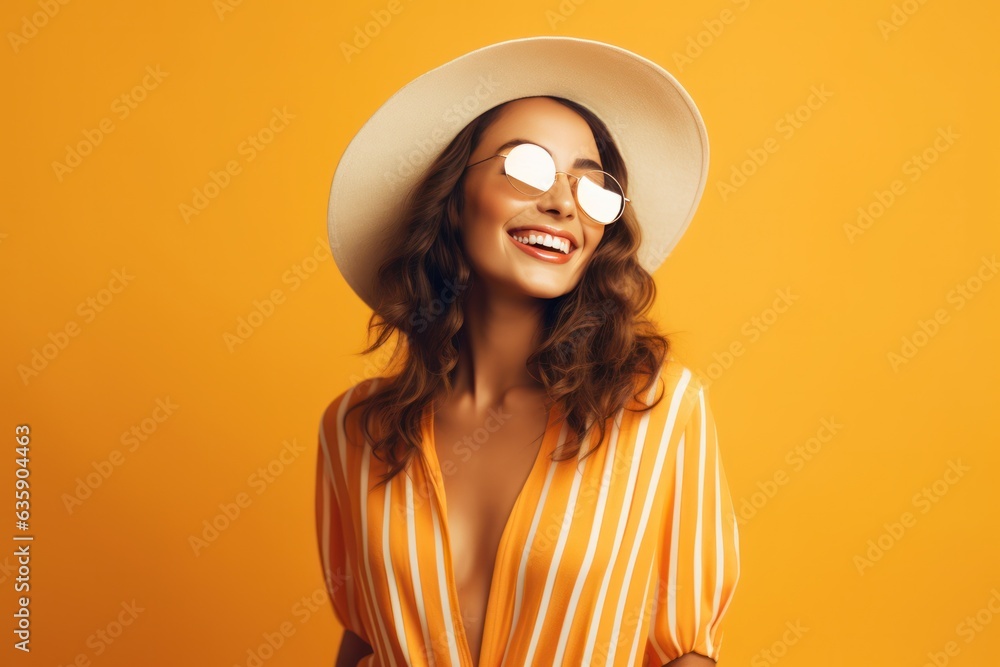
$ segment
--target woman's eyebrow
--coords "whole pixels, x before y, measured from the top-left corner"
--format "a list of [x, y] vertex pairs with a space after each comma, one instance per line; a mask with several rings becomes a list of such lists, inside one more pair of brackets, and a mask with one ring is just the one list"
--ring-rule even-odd
[[[533, 143], [545, 149], [551, 154], [551, 150], [539, 142], [521, 138], [515, 138], [506, 142], [496, 149], [495, 153], [498, 154], [507, 149], [520, 144], [529, 143]], [[586, 169], [603, 170], [601, 164], [589, 158], [577, 158], [573, 164], [573, 169]]]

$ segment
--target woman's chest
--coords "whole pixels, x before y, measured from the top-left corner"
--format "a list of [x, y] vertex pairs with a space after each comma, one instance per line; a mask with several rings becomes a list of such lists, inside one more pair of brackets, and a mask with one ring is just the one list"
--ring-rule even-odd
[[453, 414], [437, 414], [433, 424], [433, 441], [444, 494], [446, 518], [458, 587], [488, 588], [498, 545], [517, 499], [537, 463], [547, 423], [547, 414], [542, 410], [507, 413], [496, 410], [480, 418], [470, 418]]
[[[510, 629], [515, 598], [546, 589], [546, 598], [577, 596], [583, 605], [602, 599], [599, 590], [618, 590], [622, 580], [635, 574], [641, 585], [650, 565], [649, 554], [635, 550], [645, 533], [657, 530], [658, 505], [646, 501], [660, 480], [621, 432], [584, 459], [550, 462], [548, 454], [566, 438], [566, 430], [541, 410], [536, 416], [494, 414], [492, 419], [468, 420], [450, 419], [435, 412], [422, 431], [426, 465], [415, 465], [408, 474], [364, 494], [362, 534], [367, 535], [361, 560], [371, 564], [360, 572], [378, 589], [407, 591], [413, 583], [413, 610], [405, 603], [410, 593], [400, 597], [401, 613], [422, 615], [439, 606], [444, 618], [461, 619], [462, 634], [473, 656], [486, 649], [490, 640], [486, 627]], [[385, 472], [379, 460], [367, 455], [361, 464], [362, 477], [371, 480]], [[381, 601], [386, 610], [395, 605], [390, 596]]]

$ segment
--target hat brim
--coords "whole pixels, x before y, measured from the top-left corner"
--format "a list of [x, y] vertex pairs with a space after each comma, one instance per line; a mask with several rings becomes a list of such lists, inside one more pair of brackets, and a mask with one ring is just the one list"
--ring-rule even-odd
[[544, 95], [563, 97], [584, 105], [604, 121], [621, 153], [629, 172], [629, 197], [643, 232], [638, 261], [650, 274], [660, 266], [685, 232], [701, 199], [708, 173], [709, 147], [705, 124], [692, 98], [670, 73], [652, 61], [617, 46], [586, 39], [557, 36], [537, 36], [496, 43], [468, 53], [427, 72], [402, 87], [367, 120], [345, 149], [333, 177], [328, 210], [328, 231], [333, 257], [348, 284], [370, 307], [375, 308], [374, 280], [378, 266], [398, 233], [404, 199], [431, 161], [471, 120], [492, 107], [519, 98]]

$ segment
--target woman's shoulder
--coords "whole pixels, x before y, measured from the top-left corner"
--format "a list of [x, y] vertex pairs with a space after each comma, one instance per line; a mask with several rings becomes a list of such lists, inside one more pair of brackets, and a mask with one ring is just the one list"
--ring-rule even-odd
[[679, 385], [683, 382], [685, 386], [685, 391], [691, 391], [696, 394], [701, 390], [708, 388], [709, 380], [690, 366], [680, 360], [670, 353], [661, 368], [661, 375], [675, 386]]
[[673, 404], [677, 404], [678, 413], [682, 415], [690, 411], [699, 399], [699, 395], [704, 395], [708, 388], [709, 380], [672, 354], [669, 354], [660, 367], [652, 401], [662, 397], [656, 407], [662, 410], [667, 410]]
[[381, 384], [388, 379], [380, 376], [364, 378], [350, 385], [330, 401], [323, 411], [321, 419], [321, 427], [328, 433], [334, 432], [346, 411], [371, 394]]

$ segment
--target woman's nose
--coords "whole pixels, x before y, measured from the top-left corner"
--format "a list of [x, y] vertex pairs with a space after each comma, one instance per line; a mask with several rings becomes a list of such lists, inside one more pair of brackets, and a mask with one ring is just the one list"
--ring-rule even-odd
[[556, 174], [555, 183], [539, 198], [538, 205], [539, 209], [548, 213], [555, 213], [561, 218], [572, 218], [576, 212], [576, 204], [570, 179], [568, 175], [560, 172]]

